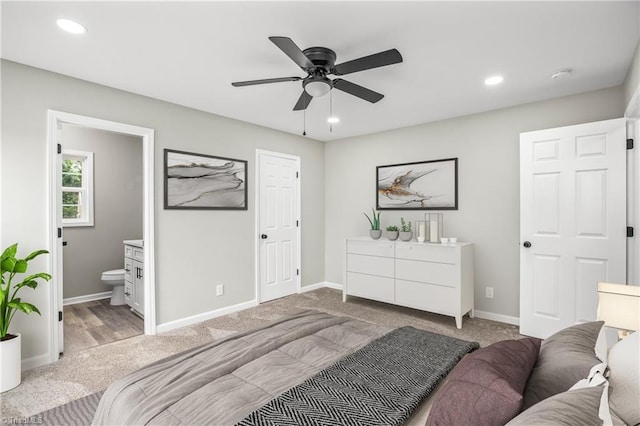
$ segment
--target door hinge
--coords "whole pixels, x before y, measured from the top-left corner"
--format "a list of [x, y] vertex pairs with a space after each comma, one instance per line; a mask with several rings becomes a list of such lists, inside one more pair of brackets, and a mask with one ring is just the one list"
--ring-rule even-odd
[[298, 268], [296, 271], [296, 275], [299, 276], [300, 274], [300, 272]]
[[58, 313], [58, 320], [59, 322], [63, 320], [63, 313], [64, 312], [60, 311]]
[[634, 237], [634, 228], [630, 226], [628, 226], [627, 229], [627, 237]]
[[61, 238], [62, 236], [62, 228], [57, 228], [57, 234], [58, 238]]
[[625, 140], [627, 141], [627, 149], [629, 150], [634, 148], [634, 139], [629, 139]]
[[296, 172], [296, 178], [299, 178], [299, 172]]
[[57, 144], [57, 153], [60, 154], [61, 154], [62, 150], [62, 146], [61, 144]]
[[299, 222], [300, 221], [296, 220], [296, 227], [299, 227]]

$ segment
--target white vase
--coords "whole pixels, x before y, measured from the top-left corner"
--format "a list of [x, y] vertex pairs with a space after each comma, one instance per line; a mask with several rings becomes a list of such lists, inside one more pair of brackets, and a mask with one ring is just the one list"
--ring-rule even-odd
[[21, 380], [21, 336], [19, 333], [15, 333], [16, 337], [8, 340], [0, 341], [0, 392], [4, 392], [14, 388], [20, 384]]

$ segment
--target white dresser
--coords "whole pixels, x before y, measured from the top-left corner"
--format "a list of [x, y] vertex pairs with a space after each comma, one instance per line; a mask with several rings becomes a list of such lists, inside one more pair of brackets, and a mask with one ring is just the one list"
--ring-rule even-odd
[[473, 243], [440, 244], [375, 240], [368, 237], [346, 239], [343, 301], [346, 302], [349, 295], [385, 302], [455, 317], [457, 328], [462, 328], [462, 316], [468, 313], [472, 318], [474, 306]]
[[124, 256], [125, 272], [125, 301], [132, 309], [136, 313], [142, 317], [144, 313], [144, 282], [143, 278], [144, 270], [144, 250], [142, 240], [125, 240], [124, 243], [125, 252]]

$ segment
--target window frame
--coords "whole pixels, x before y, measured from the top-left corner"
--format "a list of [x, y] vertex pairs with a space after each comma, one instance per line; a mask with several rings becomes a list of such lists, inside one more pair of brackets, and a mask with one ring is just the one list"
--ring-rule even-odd
[[[82, 187], [66, 187], [62, 185], [63, 177], [62, 171], [60, 177], [61, 193], [60, 191], [61, 203], [60, 203], [62, 227], [83, 227], [94, 226], [94, 196], [93, 192], [94, 186], [94, 152], [64, 149], [62, 151], [61, 161], [71, 159], [82, 162]], [[63, 192], [75, 192], [79, 194], [80, 218], [64, 218], [62, 199]]]

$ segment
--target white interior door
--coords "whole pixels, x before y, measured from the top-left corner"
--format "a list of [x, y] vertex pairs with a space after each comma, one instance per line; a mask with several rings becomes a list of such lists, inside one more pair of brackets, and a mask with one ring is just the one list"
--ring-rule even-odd
[[297, 292], [299, 285], [299, 181], [299, 158], [281, 154], [258, 151], [258, 205], [259, 217], [258, 221], [259, 253], [259, 301], [263, 302], [285, 296]]
[[605, 121], [525, 133], [520, 134], [521, 199], [520, 312], [520, 334], [543, 338], [579, 320], [594, 320], [596, 316], [598, 281], [626, 283], [626, 156], [625, 119], [614, 119]]
[[53, 313], [54, 317], [54, 321], [57, 320], [58, 346], [57, 350], [59, 355], [64, 352], [64, 339], [63, 298], [63, 282], [64, 278], [63, 269], [63, 236], [62, 215], [62, 156], [63, 128], [62, 123], [58, 122], [57, 125], [56, 137], [57, 143], [55, 160], [56, 166], [56, 181], [54, 184], [56, 188], [55, 192], [56, 196], [56, 211], [54, 215], [57, 227], [57, 239], [55, 243], [59, 255], [56, 259], [57, 265], [56, 264], [57, 274], [52, 274], [55, 278], [53, 283], [56, 287], [56, 302], [57, 310]]

